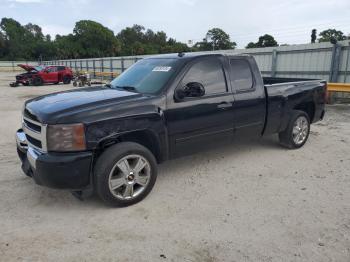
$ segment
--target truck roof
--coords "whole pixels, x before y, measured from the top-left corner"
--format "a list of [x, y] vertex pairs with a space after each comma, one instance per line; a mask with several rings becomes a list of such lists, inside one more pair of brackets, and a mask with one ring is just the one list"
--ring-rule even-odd
[[186, 59], [200, 57], [222, 56], [226, 56], [245, 57], [252, 57], [251, 55], [245, 54], [234, 54], [216, 53], [197, 52], [190, 52], [186, 53], [178, 53], [166, 54], [156, 55], [148, 57], [146, 58], [165, 58]]

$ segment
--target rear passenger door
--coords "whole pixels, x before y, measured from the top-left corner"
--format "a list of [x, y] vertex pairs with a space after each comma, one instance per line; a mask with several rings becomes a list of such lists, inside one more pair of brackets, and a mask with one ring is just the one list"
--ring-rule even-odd
[[229, 57], [230, 71], [230, 81], [234, 96], [235, 101], [233, 107], [234, 113], [233, 118], [235, 133], [235, 137], [256, 137], [260, 136], [264, 128], [266, 109], [266, 103], [264, 87], [258, 68], [255, 61], [252, 57]]
[[190, 153], [202, 150], [209, 146], [230, 142], [233, 136], [233, 95], [228, 85], [223, 63], [224, 61], [223, 57], [207, 57], [195, 59], [188, 67], [187, 71], [182, 79], [178, 84], [177, 88], [185, 87], [188, 83], [199, 83], [205, 88], [205, 94], [200, 97], [186, 97], [179, 102], [174, 99], [174, 90], [169, 91], [167, 98], [167, 109], [165, 112], [165, 118], [167, 122], [170, 144], [172, 156], [181, 156]]

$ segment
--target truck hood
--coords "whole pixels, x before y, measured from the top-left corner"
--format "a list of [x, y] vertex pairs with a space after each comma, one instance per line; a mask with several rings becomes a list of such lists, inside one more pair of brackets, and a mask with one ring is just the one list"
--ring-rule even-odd
[[30, 115], [43, 123], [53, 122], [53, 120], [63, 116], [87, 110], [93, 110], [104, 105], [117, 104], [133, 100], [136, 100], [143, 97], [142, 94], [121, 90], [102, 87], [93, 87], [89, 88], [85, 88], [51, 94], [39, 97], [29, 100], [25, 103], [25, 115]]

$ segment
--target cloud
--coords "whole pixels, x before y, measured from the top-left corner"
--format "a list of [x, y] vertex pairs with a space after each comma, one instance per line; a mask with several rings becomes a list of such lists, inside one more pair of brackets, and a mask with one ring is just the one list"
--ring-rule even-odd
[[72, 33], [73, 29], [72, 27], [68, 27], [57, 25], [43, 25], [42, 28], [42, 30], [45, 35], [48, 34], [54, 37], [58, 34], [62, 35], [66, 35]]

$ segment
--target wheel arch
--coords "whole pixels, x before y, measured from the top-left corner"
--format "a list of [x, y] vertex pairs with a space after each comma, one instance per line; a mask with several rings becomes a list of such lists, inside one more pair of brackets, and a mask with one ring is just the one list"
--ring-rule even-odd
[[139, 144], [147, 148], [153, 154], [156, 159], [158, 163], [162, 162], [163, 160], [161, 149], [159, 136], [151, 130], [147, 129], [137, 130], [125, 132], [105, 138], [98, 143], [96, 147], [96, 159], [104, 151], [111, 146], [121, 142], [134, 142]]
[[306, 101], [308, 102], [302, 102], [294, 106], [293, 110], [297, 110], [304, 111], [308, 116], [311, 124], [314, 120], [315, 112], [315, 103], [311, 101]]

